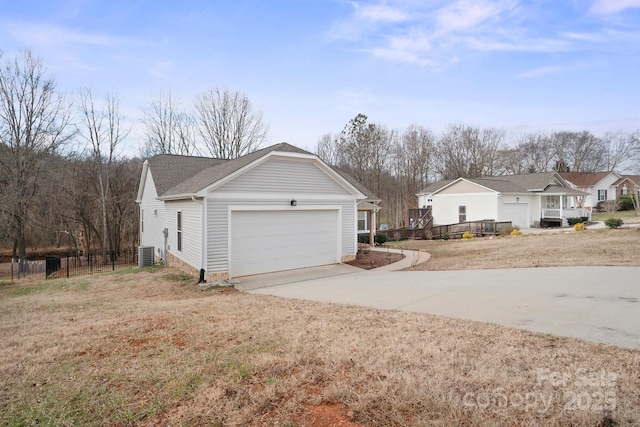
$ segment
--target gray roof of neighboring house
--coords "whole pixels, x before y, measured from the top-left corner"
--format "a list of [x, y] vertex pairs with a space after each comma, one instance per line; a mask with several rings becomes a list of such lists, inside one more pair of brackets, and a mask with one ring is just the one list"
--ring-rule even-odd
[[[467, 180], [495, 191], [502, 193], [525, 193], [534, 191], [537, 192], [559, 192], [570, 195], [580, 195], [585, 193], [566, 187], [554, 185], [554, 179], [558, 176], [556, 172], [545, 172], [543, 173], [517, 175], [508, 175], [492, 177], [474, 178], [464, 178]], [[431, 194], [454, 182], [456, 180], [447, 180], [434, 183], [421, 191], [421, 194]]]

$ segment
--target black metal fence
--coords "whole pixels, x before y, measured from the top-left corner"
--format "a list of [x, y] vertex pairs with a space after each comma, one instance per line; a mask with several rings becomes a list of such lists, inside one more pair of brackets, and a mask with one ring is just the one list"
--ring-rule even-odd
[[46, 265], [45, 278], [73, 277], [97, 274], [124, 268], [129, 268], [137, 265], [137, 251], [124, 250], [119, 253], [113, 252], [109, 252], [105, 254], [99, 252], [84, 254], [78, 253], [68, 254], [64, 256], [48, 256], [45, 261]]
[[62, 255], [48, 256], [43, 260], [13, 259], [10, 265], [0, 263], [0, 277], [6, 276], [6, 278], [19, 279], [34, 275], [43, 275], [47, 278], [73, 277], [97, 274], [137, 266], [138, 260], [138, 251], [124, 250], [119, 252], [109, 252], [105, 254], [101, 252], [84, 253], [78, 252], [69, 253]]

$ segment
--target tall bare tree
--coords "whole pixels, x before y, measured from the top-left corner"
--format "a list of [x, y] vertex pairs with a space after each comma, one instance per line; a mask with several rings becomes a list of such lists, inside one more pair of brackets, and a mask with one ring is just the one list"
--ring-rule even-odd
[[93, 162], [94, 176], [99, 194], [102, 222], [102, 246], [103, 256], [106, 256], [109, 241], [108, 224], [108, 204], [111, 188], [111, 179], [118, 161], [118, 147], [128, 134], [128, 130], [122, 130], [122, 118], [119, 112], [119, 100], [113, 95], [108, 95], [102, 107], [97, 108], [94, 98], [90, 90], [85, 87], [80, 94], [80, 112], [83, 119], [82, 124], [79, 128], [79, 134], [84, 140], [89, 151], [89, 155]]
[[482, 129], [465, 125], [451, 125], [441, 137], [438, 143], [439, 171], [443, 179], [454, 179], [460, 177], [468, 177], [493, 176], [501, 170], [500, 158], [499, 153], [503, 148], [505, 136], [504, 131], [496, 129]]
[[26, 256], [25, 230], [30, 226], [31, 210], [41, 179], [41, 173], [46, 157], [60, 148], [71, 137], [70, 128], [70, 105], [61, 95], [56, 93], [54, 79], [47, 78], [41, 60], [33, 56], [30, 51], [25, 51], [20, 58], [5, 61], [0, 70], [0, 147], [2, 151], [0, 158], [0, 174], [6, 182], [0, 204], [0, 209], [5, 217], [8, 235], [13, 242], [13, 256]]
[[144, 156], [148, 157], [158, 154], [168, 154], [189, 155], [200, 154], [196, 142], [196, 130], [194, 118], [180, 107], [179, 102], [170, 91], [166, 93], [162, 93], [145, 109], [142, 121], [145, 129], [145, 141], [140, 153]]
[[212, 157], [230, 159], [236, 158], [256, 150], [266, 139], [268, 128], [262, 121], [262, 113], [254, 110], [251, 102], [247, 96], [241, 93], [213, 88], [199, 95], [195, 103], [199, 133], [203, 140], [205, 149]]

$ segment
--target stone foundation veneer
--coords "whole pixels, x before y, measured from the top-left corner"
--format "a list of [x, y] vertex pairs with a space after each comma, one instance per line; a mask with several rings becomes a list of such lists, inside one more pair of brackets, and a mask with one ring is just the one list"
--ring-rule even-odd
[[356, 259], [356, 255], [346, 255], [341, 257], [341, 262], [343, 263], [352, 261]]
[[[167, 266], [173, 267], [183, 272], [192, 275], [195, 279], [199, 278], [200, 271], [174, 255], [168, 252], [167, 257]], [[227, 272], [220, 272], [216, 273], [206, 273], [205, 280], [208, 282], [224, 281], [229, 279], [229, 276]]]

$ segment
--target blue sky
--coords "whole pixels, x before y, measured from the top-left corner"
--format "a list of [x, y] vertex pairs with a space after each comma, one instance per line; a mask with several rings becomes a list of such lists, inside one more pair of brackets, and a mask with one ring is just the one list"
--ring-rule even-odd
[[288, 142], [313, 151], [321, 134], [338, 132], [356, 113], [368, 114], [370, 122], [385, 124], [388, 128], [402, 130], [413, 123], [425, 126], [440, 134], [452, 122], [517, 131], [590, 130], [597, 134], [615, 130], [632, 131], [640, 129], [640, 0], [384, 0], [362, 1], [322, 0], [214, 0], [208, 1], [128, 0], [102, 1], [80, 0], [0, 0], [0, 48], [9, 59], [27, 48], [42, 59], [62, 92], [73, 94], [86, 85], [98, 96], [111, 92], [119, 95], [122, 111], [134, 128], [128, 142], [130, 149], [137, 149], [142, 110], [159, 92], [169, 90], [188, 106], [197, 94], [215, 86], [246, 93], [270, 127], [268, 143]]

